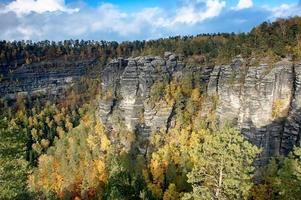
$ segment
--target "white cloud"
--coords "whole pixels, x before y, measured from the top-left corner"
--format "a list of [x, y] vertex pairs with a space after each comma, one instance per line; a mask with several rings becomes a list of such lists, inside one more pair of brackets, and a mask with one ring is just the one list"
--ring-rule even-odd
[[[150, 38], [166, 36], [173, 33], [180, 33], [186, 31], [184, 26], [191, 27], [213, 17], [219, 16], [226, 4], [226, 0], [180, 0], [176, 9], [166, 12], [163, 8], [155, 7], [145, 8], [136, 12], [126, 12], [114, 5], [109, 3], [104, 3], [95, 8], [84, 5], [80, 6], [81, 9], [73, 9], [67, 6], [64, 0], [15, 0], [5, 5], [3, 5], [4, 9], [0, 9], [0, 24], [6, 24], [5, 19], [8, 19], [8, 15], [18, 16], [14, 20], [15, 25], [9, 29], [0, 32], [0, 39], [27, 39], [42, 40], [46, 39], [53, 40], [60, 40], [70, 38], [86, 38], [91, 36], [103, 39], [115, 38], [140, 39], [150, 39]], [[60, 13], [52, 13], [58, 11]]]
[[301, 10], [300, 5], [294, 4], [283, 4], [278, 7], [272, 8], [271, 10], [273, 14], [274, 19], [275, 18], [286, 17], [290, 16], [299, 15], [301, 14]]
[[[0, 40], [4, 37], [7, 39], [15, 38], [16, 39], [28, 39], [33, 38], [37, 40], [42, 40], [46, 39], [53, 40], [60, 40], [70, 38], [87, 38], [87, 35], [97, 35], [99, 39], [108, 39], [108, 37], [115, 38], [137, 38], [142, 35], [146, 35], [148, 39], [155, 35], [159, 35], [163, 27], [166, 22], [163, 10], [157, 7], [144, 9], [138, 12], [128, 13], [123, 12], [122, 10], [112, 4], [105, 3], [95, 8], [81, 8], [81, 12], [69, 13], [64, 12], [57, 14], [53, 14], [35, 13], [17, 18], [18, 24], [8, 30], [10, 31], [0, 32]], [[2, 20], [0, 15], [0, 25]]]
[[28, 14], [32, 12], [40, 13], [49, 12], [60, 11], [70, 13], [77, 12], [78, 10], [77, 8], [73, 9], [67, 7], [65, 4], [64, 0], [15, 0], [10, 3], [5, 7], [4, 12], [12, 11], [16, 13], [19, 17], [20, 16], [24, 14]]
[[236, 7], [232, 8], [235, 10], [240, 10], [249, 8], [253, 7], [253, 1], [251, 0], [239, 0], [238, 5], [237, 3]]
[[177, 14], [172, 22], [172, 24], [179, 23], [191, 24], [195, 24], [203, 21], [217, 16], [221, 13], [222, 9], [226, 6], [226, 2], [221, 0], [199, 0], [187, 1], [188, 0], [184, 1], [184, 5], [178, 9]]
[[270, 12], [271, 14], [270, 18], [272, 19], [283, 18], [292, 16], [301, 15], [301, 7], [300, 3], [295, 3], [297, 4], [282, 4], [276, 7], [271, 7], [265, 6], [264, 8]]
[[233, 27], [233, 23], [239, 24], [239, 31], [245, 31], [265, 20], [273, 13], [278, 16], [285, 14], [290, 7], [283, 6], [276, 9], [261, 9], [259, 14], [248, 9], [242, 11], [246, 15], [251, 17], [242, 17], [241, 13], [235, 12], [230, 9], [225, 9], [226, 5], [226, 0], [177, 0], [178, 4], [172, 9], [167, 10], [160, 7], [151, 7], [131, 12], [125, 11], [117, 6], [109, 3], [104, 3], [95, 8], [83, 3], [75, 4], [81, 9], [77, 12], [69, 6], [64, 0], [16, 0], [9, 3], [0, 5], [0, 27], [2, 27], [0, 34], [0, 39], [17, 40], [27, 39], [40, 40], [61, 40], [73, 38], [73, 39], [118, 40], [132, 40], [151, 39], [170, 36], [196, 34], [206, 32], [210, 32], [237, 31], [238, 28]]

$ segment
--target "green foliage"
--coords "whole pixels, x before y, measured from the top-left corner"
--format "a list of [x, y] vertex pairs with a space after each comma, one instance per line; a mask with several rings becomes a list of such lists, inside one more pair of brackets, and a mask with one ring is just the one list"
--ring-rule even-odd
[[262, 174], [263, 179], [261, 183], [257, 185], [253, 188], [253, 199], [258, 200], [268, 200], [272, 199], [281, 200], [292, 200], [299, 199], [301, 195], [301, 148], [295, 147], [294, 151], [290, 153], [288, 157], [281, 157], [276, 159], [272, 159], [263, 171]]
[[[47, 152], [48, 148], [52, 146], [60, 138], [65, 137], [65, 134], [78, 125], [81, 119], [87, 111], [86, 106], [82, 104], [83, 101], [91, 99], [97, 95], [97, 83], [83, 78], [81, 85], [70, 87], [62, 99], [56, 100], [51, 105], [49, 102], [41, 104], [37, 98], [34, 103], [28, 98], [22, 96], [18, 96], [15, 104], [10, 105], [6, 102], [1, 102], [0, 131], [0, 146], [0, 199], [34, 199], [33, 194], [27, 191], [27, 177], [31, 170], [32, 166], [36, 165], [38, 158]], [[83, 95], [75, 95], [74, 90]], [[85, 91], [84, 93], [80, 91]]]
[[248, 199], [249, 191], [252, 186], [252, 173], [254, 172], [254, 168], [252, 165], [256, 156], [260, 152], [258, 148], [246, 141], [240, 133], [230, 128], [224, 128], [223, 130], [204, 135], [203, 138], [203, 142], [201, 142], [189, 152], [193, 162], [193, 166], [192, 171], [188, 173], [188, 182], [192, 184], [193, 190], [191, 193], [185, 195], [185, 199]]
[[75, 197], [81, 197], [90, 198], [96, 195], [97, 191], [101, 191], [101, 189], [107, 181], [106, 158], [106, 153], [109, 149], [110, 143], [105, 133], [104, 127], [93, 119], [93, 115], [87, 114], [82, 120], [79, 126], [71, 130], [71, 132], [66, 136], [57, 141], [55, 145], [49, 149], [46, 155], [40, 156], [38, 166], [29, 177], [29, 185], [31, 190], [35, 192], [41, 192], [47, 196], [48, 196], [54, 193], [60, 197], [64, 197], [69, 194]]
[[293, 152], [286, 158], [284, 158], [282, 165], [278, 172], [279, 179], [281, 184], [277, 183], [277, 187], [279, 190], [279, 196], [283, 199], [291, 200], [296, 199], [298, 199], [301, 195], [301, 148], [295, 148]]
[[15, 127], [9, 127], [9, 123], [6, 117], [1, 117], [0, 122], [0, 177], [0, 199], [14, 199], [18, 200], [31, 198], [30, 194], [27, 190], [26, 179], [27, 179], [27, 175], [30, 169], [28, 163], [25, 159], [26, 141], [26, 132]]
[[[188, 71], [170, 81], [165, 76], [151, 87], [149, 103], [156, 107], [167, 106], [172, 108], [171, 126], [167, 131], [152, 132], [146, 155], [140, 155], [137, 150], [139, 137], [127, 130], [119, 110], [114, 110], [112, 115], [113, 129], [106, 130], [94, 116], [95, 106], [92, 102], [97, 99], [100, 89], [99, 80], [83, 79], [76, 85], [70, 88], [61, 99], [51, 99], [51, 103], [38, 102], [36, 103], [18, 96], [15, 108], [3, 102], [5, 108], [1, 109], [0, 130], [0, 199], [34, 199], [27, 190], [27, 174], [30, 173], [28, 183], [32, 191], [41, 199], [162, 199], [248, 199], [254, 171], [253, 162], [259, 150], [244, 139], [242, 135], [231, 128], [218, 129], [214, 112], [218, 101], [217, 97], [209, 97], [203, 93], [205, 86], [200, 84], [200, 75]], [[245, 58], [255, 57], [257, 62], [262, 61], [270, 66], [280, 58], [292, 55], [294, 59], [300, 59], [301, 51], [301, 17], [295, 17], [287, 20], [280, 19], [272, 23], [265, 23], [253, 29], [250, 33], [230, 34], [205, 34], [192, 37], [172, 37], [158, 40], [126, 42], [120, 43], [71, 40], [57, 43], [46, 41], [34, 43], [30, 42], [0, 42], [0, 63], [4, 72], [17, 68], [24, 64], [54, 60], [66, 62], [87, 59], [93, 62], [98, 59], [102, 64], [117, 56], [161, 55], [166, 51], [175, 52], [180, 55], [188, 69], [200, 65], [206, 65], [229, 62], [234, 56], [240, 54]], [[299, 199], [301, 195], [301, 158], [300, 147], [288, 156], [272, 160], [264, 172], [263, 180], [252, 188], [252, 200], [284, 199]], [[120, 100], [112, 87], [99, 93], [102, 100]], [[284, 116], [286, 112], [282, 102], [274, 101], [272, 117]], [[1, 75], [0, 81], [6, 81], [6, 77]], [[87, 102], [91, 103], [91, 107], [83, 105]], [[143, 110], [141, 116], [141, 123], [143, 123]]]
[[150, 94], [150, 98], [149, 102], [150, 104], [154, 104], [159, 101], [160, 101], [162, 97], [163, 97], [165, 93], [164, 94], [165, 84], [162, 82], [157, 82], [153, 84], [151, 88]]
[[73, 61], [86, 59], [93, 60], [97, 59], [103, 64], [112, 58], [122, 56], [126, 57], [144, 55], [162, 55], [166, 51], [170, 51], [182, 55], [185, 59], [189, 66], [197, 64], [206, 65], [214, 63], [223, 63], [228, 62], [235, 56], [239, 54], [246, 58], [254, 57], [261, 58], [272, 55], [277, 58], [291, 55], [300, 60], [301, 50], [300, 40], [301, 20], [300, 16], [288, 19], [279, 19], [273, 23], [265, 22], [253, 29], [248, 33], [241, 33], [237, 34], [231, 33], [205, 34], [194, 36], [179, 36], [146, 41], [121, 42], [123, 43], [100, 41], [66, 40], [62, 42], [58, 42], [42, 41], [34, 43], [31, 41], [23, 42], [25, 41], [0, 41], [0, 62], [6, 68], [8, 63], [15, 63], [19, 66], [36, 62], [54, 60]]
[[44, 108], [40, 110], [34, 107], [30, 110], [25, 110], [27, 111], [20, 110], [16, 113], [16, 117], [10, 120], [10, 126], [22, 130], [27, 137], [27, 149], [26, 147], [27, 155], [27, 160], [33, 165], [35, 165], [38, 157], [46, 152], [49, 147], [52, 146], [55, 140], [64, 136], [66, 132], [70, 131], [74, 127], [75, 127], [79, 124], [80, 114], [79, 115], [80, 110], [78, 109], [72, 110], [68, 108], [60, 108], [56, 105], [47, 103]]
[[142, 175], [142, 170], [141, 160], [139, 160], [139, 156], [135, 158], [133, 155], [127, 153], [123, 153], [117, 157], [116, 154], [109, 156], [109, 160], [110, 160], [108, 168], [109, 168], [109, 173], [108, 182], [105, 188], [104, 192], [103, 199], [107, 199], [109, 200], [114, 199], [123, 200], [140, 199], [149, 200], [154, 199], [151, 193], [146, 186], [146, 183]]

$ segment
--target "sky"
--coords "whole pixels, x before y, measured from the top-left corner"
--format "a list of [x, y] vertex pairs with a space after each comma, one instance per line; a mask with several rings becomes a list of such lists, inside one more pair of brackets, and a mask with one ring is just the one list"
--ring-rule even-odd
[[147, 40], [180, 35], [194, 35], [204, 33], [231, 32], [247, 32], [264, 21], [273, 21], [279, 18], [285, 18], [298, 15], [301, 15], [301, 0], [186, 0], [0, 0], [0, 40], [31, 40], [35, 41], [44, 40], [52, 40], [56, 41], [70, 39], [122, 41], [143, 40]]

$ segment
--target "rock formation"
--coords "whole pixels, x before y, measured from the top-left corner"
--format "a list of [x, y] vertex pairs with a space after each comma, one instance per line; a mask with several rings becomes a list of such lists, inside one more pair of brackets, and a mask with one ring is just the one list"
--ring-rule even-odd
[[[88, 71], [88, 67], [96, 65], [94, 60], [86, 60], [84, 61], [71, 62], [65, 61], [52, 61], [35, 63], [26, 65], [26, 64], [16, 68], [8, 67], [12, 70], [0, 72], [1, 77], [0, 82], [0, 94], [2, 98], [9, 99], [15, 99], [17, 94], [30, 95], [28, 96], [50, 95], [54, 95], [59, 94], [69, 85], [77, 82], [82, 76], [86, 75]], [[7, 66], [2, 68], [8, 68]]]
[[228, 121], [236, 125], [241, 131], [250, 141], [263, 149], [261, 158], [264, 162], [271, 156], [283, 152], [285, 148], [293, 148], [285, 145], [286, 141], [283, 137], [283, 131], [287, 118], [293, 114], [294, 110], [298, 110], [298, 106], [290, 103], [295, 101], [294, 93], [295, 75], [294, 70], [295, 66], [289, 61], [276, 62], [275, 66], [268, 66], [263, 64], [258, 66], [245, 66], [242, 59], [238, 58], [230, 65], [215, 67], [214, 73], [208, 87], [208, 94], [217, 95], [219, 99], [217, 111], [220, 122], [224, 123]]
[[[188, 71], [198, 74], [200, 84], [209, 96], [216, 96], [218, 100], [216, 113], [221, 124], [228, 122], [234, 124], [245, 136], [250, 141], [263, 149], [260, 161], [266, 162], [269, 157], [279, 154], [285, 154], [291, 150], [293, 146], [300, 143], [301, 129], [301, 64], [297, 64], [285, 59], [272, 66], [265, 64], [247, 64], [243, 58], [238, 56], [228, 65], [189, 68], [174, 54], [167, 52], [163, 57], [147, 56], [125, 59], [121, 58], [113, 60], [106, 67], [98, 69], [102, 82], [102, 91], [104, 95], [99, 102], [97, 114], [104, 124], [113, 129], [120, 123], [130, 131], [136, 132], [141, 141], [147, 140], [150, 134], [157, 130], [167, 130], [173, 119], [173, 105], [163, 104], [158, 105], [149, 103], [151, 87], [154, 83], [166, 80], [170, 80], [175, 77], [182, 76]], [[68, 83], [73, 83], [86, 73], [87, 66], [91, 65], [92, 61], [88, 62], [63, 64], [63, 67], [48, 67], [47, 63], [41, 63], [25, 66], [7, 74], [0, 84], [0, 93], [2, 97], [10, 97], [18, 92], [36, 93], [42, 90], [52, 93], [56, 93]]]
[[[114, 96], [116, 97], [109, 99], [101, 100], [99, 106], [99, 115], [103, 122], [104, 123], [108, 123], [108, 119], [110, 122], [110, 113], [117, 109], [121, 111], [121, 117], [126, 126], [129, 130], [134, 131], [139, 127], [143, 135], [148, 136], [151, 131], [163, 128], [167, 128], [167, 122], [172, 110], [172, 106], [162, 105], [158, 108], [148, 104], [147, 101], [149, 99], [151, 86], [157, 81], [163, 81], [163, 79], [169, 79], [177, 72], [178, 68], [182, 66], [182, 64], [178, 62], [174, 54], [166, 53], [165, 59], [158, 57], [152, 57], [150, 56], [115, 60], [110, 63], [104, 70], [102, 74], [103, 86], [103, 90], [106, 91], [113, 90]], [[115, 124], [111, 122], [110, 124]]]
[[[300, 99], [301, 95], [300, 83], [301, 79], [301, 65], [296, 65], [286, 59], [271, 66], [265, 64], [261, 64], [250, 66], [245, 63], [244, 59], [238, 56], [230, 65], [198, 68], [194, 73], [199, 73], [201, 78], [200, 80], [207, 90], [208, 95], [219, 97], [216, 113], [221, 124], [228, 122], [234, 124], [245, 136], [250, 141], [263, 149], [260, 161], [264, 163], [272, 156], [281, 153], [287, 153], [292, 147], [300, 142], [300, 135], [301, 113], [300, 109], [301, 103]], [[154, 82], [160, 80], [164, 77], [171, 78], [185, 72], [185, 68], [183, 64], [177, 60], [176, 56], [172, 54], [166, 53], [164, 59], [157, 57], [143, 57], [116, 60], [107, 66], [102, 76], [104, 81], [104, 85], [118, 85], [115, 89], [116, 94], [121, 100], [116, 104], [114, 108], [113, 104], [114, 99], [105, 103], [102, 100], [99, 105], [101, 116], [105, 115], [107, 120], [112, 110], [110, 109], [118, 109], [122, 111], [122, 117], [128, 129], [133, 131], [136, 130], [140, 136], [148, 137], [151, 132], [160, 129], [166, 130], [169, 127], [168, 122], [172, 116], [172, 106], [166, 105], [160, 105], [160, 107], [152, 107], [147, 103], [150, 93], [150, 88]], [[113, 67], [116, 71], [112, 74]], [[144, 121], [141, 121], [141, 114]]]

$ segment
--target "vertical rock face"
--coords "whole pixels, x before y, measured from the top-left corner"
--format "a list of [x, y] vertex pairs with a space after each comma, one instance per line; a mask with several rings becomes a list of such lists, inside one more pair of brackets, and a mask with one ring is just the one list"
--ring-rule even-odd
[[[286, 59], [271, 66], [263, 64], [251, 66], [245, 64], [244, 59], [238, 56], [229, 65], [200, 67], [186, 67], [178, 57], [174, 54], [168, 52], [162, 57], [148, 56], [125, 59], [121, 58], [113, 60], [106, 66], [98, 71], [94, 76], [101, 76], [103, 96], [99, 102], [99, 108], [97, 112], [100, 120], [109, 127], [115, 129], [118, 123], [124, 128], [137, 133], [137, 136], [145, 139], [149, 138], [150, 133], [159, 130], [167, 130], [174, 120], [173, 116], [174, 106], [163, 102], [150, 103], [151, 88], [155, 82], [164, 81], [183, 76], [187, 73], [197, 74], [197, 80], [209, 96], [216, 96], [218, 100], [216, 112], [220, 123], [232, 123], [244, 134], [247, 139], [263, 149], [260, 162], [265, 163], [269, 157], [279, 154], [286, 154], [296, 145], [301, 145], [300, 139], [301, 135], [301, 64], [294, 64]], [[87, 74], [87, 68], [96, 64], [92, 60], [77, 62], [66, 62], [58, 61], [37, 63], [23, 66], [9, 72], [1, 72], [3, 77], [0, 81], [0, 93], [2, 98], [15, 98], [17, 93], [27, 93], [32, 96], [37, 93], [54, 94], [59, 94], [66, 86], [77, 82], [83, 75]], [[202, 113], [206, 113], [205, 107]]]
[[110, 85], [118, 86], [113, 88], [114, 97], [109, 100], [101, 100], [99, 107], [99, 114], [103, 123], [114, 126], [112, 113], [118, 110], [118, 114], [121, 118], [128, 130], [133, 131], [139, 130], [139, 134], [145, 137], [149, 136], [150, 132], [160, 129], [167, 129], [167, 121], [171, 114], [172, 106], [168, 105], [163, 105], [159, 108], [149, 104], [148, 101], [150, 94], [151, 87], [155, 82], [159, 82], [165, 79], [170, 79], [176, 72], [178, 67], [182, 66], [175, 55], [170, 53], [166, 53], [165, 58], [148, 56], [143, 57], [131, 58], [124, 60], [122, 58], [119, 62], [125, 65], [117, 64], [115, 60], [107, 66], [102, 74], [103, 87], [106, 91]]
[[295, 145], [301, 146], [300, 135], [301, 137], [301, 64], [298, 64], [294, 66], [294, 81], [293, 100], [292, 98], [290, 113], [286, 121], [282, 137], [281, 146], [281, 153], [285, 154], [289, 152], [293, 147]]
[[[294, 115], [296, 105], [293, 104], [298, 104], [294, 89], [294, 82], [295, 76], [293, 64], [287, 61], [282, 61], [271, 67], [264, 65], [245, 67], [242, 58], [236, 58], [231, 65], [215, 67], [208, 85], [208, 94], [217, 95], [219, 99], [217, 111], [220, 123], [230, 122], [237, 126], [250, 141], [263, 149], [261, 157], [262, 162], [265, 162], [270, 156], [278, 154], [284, 146], [285, 142], [292, 141], [283, 135], [284, 126], [291, 127], [285, 119], [289, 116]], [[294, 119], [289, 120], [294, 124]], [[295, 102], [291, 105], [291, 101]], [[292, 134], [288, 132], [288, 135]]]
[[150, 56], [115, 60], [106, 67], [102, 73], [103, 84], [104, 88], [113, 88], [114, 97], [105, 101], [101, 101], [99, 105], [100, 109], [99, 114], [103, 122], [111, 125], [115, 124], [112, 121], [115, 110], [119, 110], [118, 115], [122, 119], [128, 130], [137, 131], [140, 137], [147, 138], [151, 132], [161, 129], [166, 130], [172, 120], [173, 105], [163, 105], [155, 106], [148, 103], [151, 88], [154, 83], [166, 79], [171, 79], [175, 77], [183, 75], [188, 70], [193, 73], [198, 73], [199, 80], [207, 89], [207, 95], [218, 97], [218, 105], [216, 111], [220, 124], [226, 123], [230, 123], [236, 126], [245, 136], [250, 141], [263, 149], [259, 164], [264, 164], [271, 156], [290, 151], [294, 145], [300, 143], [301, 121], [301, 65], [295, 65], [286, 59], [271, 66], [264, 64], [252, 66], [247, 66], [244, 60], [239, 56], [234, 59], [231, 64], [219, 66], [188, 69], [180, 62], [174, 54], [169, 53], [165, 53], [164, 58]]
[[140, 83], [139, 78], [139, 73], [140, 71], [135, 60], [129, 60], [128, 65], [125, 69], [121, 76], [120, 81], [120, 94], [122, 97], [119, 108], [123, 111], [124, 117], [124, 122], [128, 129], [130, 130], [134, 130], [134, 129], [138, 123], [139, 117], [139, 112], [142, 108], [142, 103], [141, 99], [142, 97], [141, 92], [139, 88]]
[[22, 93], [28, 94], [30, 96], [37, 96], [42, 94], [53, 95], [57, 95], [69, 85], [78, 82], [81, 77], [87, 74], [87, 68], [92, 66], [96, 64], [93, 60], [87, 60], [85, 61], [70, 62], [64, 61], [52, 61], [36, 63], [31, 64], [22, 66], [7, 72], [0, 72], [0, 76], [2, 76], [0, 83], [0, 97], [7, 99], [15, 99], [17, 94]]

